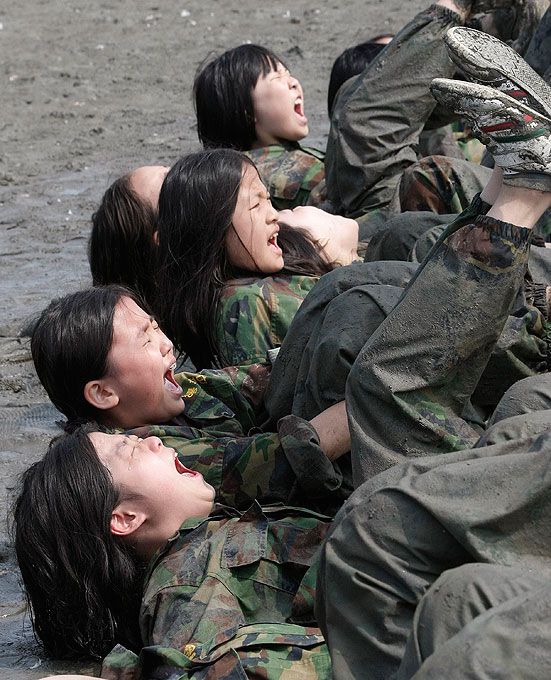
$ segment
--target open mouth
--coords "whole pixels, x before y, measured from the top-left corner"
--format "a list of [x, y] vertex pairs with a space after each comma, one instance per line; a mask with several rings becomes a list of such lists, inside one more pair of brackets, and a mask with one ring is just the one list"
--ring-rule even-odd
[[176, 366], [175, 361], [167, 370], [164, 376], [164, 385], [166, 390], [180, 397], [183, 391], [180, 385], [175, 381], [174, 376], [174, 370]]
[[294, 110], [297, 115], [301, 118], [305, 119], [306, 121], [306, 117], [304, 113], [304, 104], [302, 99], [298, 98], [295, 102], [294, 106]]
[[271, 236], [268, 240], [268, 244], [273, 250], [279, 254], [283, 253], [277, 242], [277, 232]]
[[177, 455], [174, 451], [174, 461], [177, 472], [181, 475], [186, 474], [195, 477], [198, 473], [191, 470], [187, 468], [182, 464]]

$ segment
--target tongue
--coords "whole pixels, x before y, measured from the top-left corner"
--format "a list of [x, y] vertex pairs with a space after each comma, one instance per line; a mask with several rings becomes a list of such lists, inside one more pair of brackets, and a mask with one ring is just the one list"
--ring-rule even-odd
[[179, 395], [181, 395], [183, 391], [181, 387], [175, 381], [171, 374], [167, 375], [169, 376], [165, 376], [164, 381], [165, 389], [170, 392]]

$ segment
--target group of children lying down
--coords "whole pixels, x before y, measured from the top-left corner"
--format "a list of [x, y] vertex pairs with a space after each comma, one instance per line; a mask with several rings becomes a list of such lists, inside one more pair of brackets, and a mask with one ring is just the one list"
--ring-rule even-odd
[[[547, 678], [550, 660], [550, 479], [551, 383], [549, 379], [551, 280], [547, 245], [547, 212], [551, 205], [551, 91], [546, 82], [551, 34], [551, 9], [539, 20], [531, 3], [506, 0], [440, 0], [417, 16], [335, 94], [327, 155], [298, 144], [308, 131], [301, 86], [272, 51], [253, 45], [240, 46], [207, 63], [195, 78], [194, 93], [202, 151], [182, 157], [171, 168], [141, 167], [109, 187], [95, 215], [88, 253], [95, 286], [51, 302], [35, 323], [31, 343], [34, 365], [51, 401], [66, 418], [66, 432], [52, 441], [44, 457], [24, 473], [14, 507], [15, 547], [37, 637], [54, 657], [103, 656], [102, 678], [416, 678]], [[492, 168], [440, 155], [417, 163], [417, 149], [428, 122], [456, 118], [486, 147]], [[404, 211], [401, 200], [414, 194], [427, 210]], [[179, 354], [190, 358], [196, 372], [177, 369]], [[374, 258], [384, 245], [402, 258]], [[473, 23], [512, 41], [512, 47]], [[538, 66], [534, 71], [514, 48]]]

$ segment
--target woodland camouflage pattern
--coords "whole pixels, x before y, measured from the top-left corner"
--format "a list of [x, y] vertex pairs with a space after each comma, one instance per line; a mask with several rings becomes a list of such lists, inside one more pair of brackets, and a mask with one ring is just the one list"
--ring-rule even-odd
[[302, 275], [292, 275], [283, 274], [260, 278], [239, 279], [227, 282], [222, 291], [217, 321], [217, 333], [221, 365], [228, 366], [250, 365], [252, 363], [268, 364], [267, 351], [280, 346], [295, 315], [302, 302], [319, 278]]
[[429, 211], [439, 214], [458, 214], [467, 209], [475, 195], [484, 188], [491, 175], [492, 171], [488, 168], [471, 163], [465, 160], [443, 156], [433, 155], [421, 159], [406, 169], [402, 175], [399, 186], [399, 201], [401, 212], [412, 211]]
[[255, 499], [265, 503], [283, 502], [287, 505], [298, 505], [320, 510], [327, 514], [335, 514], [351, 490], [343, 487], [340, 469], [331, 463], [319, 446], [319, 438], [311, 423], [291, 414], [279, 420], [276, 433], [256, 433], [249, 436], [228, 436], [208, 434], [186, 426], [145, 426], [125, 431], [140, 437], [158, 436], [165, 446], [175, 449], [181, 462], [187, 467], [200, 473], [216, 489], [216, 501], [240, 509], [247, 508]]
[[104, 660], [102, 678], [135, 678], [133, 671], [139, 669], [145, 678], [228, 678], [243, 679], [247, 670], [252, 673], [258, 668], [259, 675], [270, 680], [282, 680], [300, 677], [325, 679], [330, 676], [330, 662], [327, 648], [315, 621], [313, 609], [317, 571], [318, 549], [330, 526], [328, 518], [302, 509], [286, 508], [262, 508], [255, 502], [243, 515], [218, 505], [207, 519], [199, 518], [187, 520], [179, 531], [153, 559], [148, 569], [140, 617], [140, 623], [144, 648], [139, 657], [119, 646]]
[[264, 183], [269, 191], [272, 203], [277, 210], [281, 210], [307, 204], [312, 205], [317, 205], [317, 200], [310, 197], [312, 191], [324, 178], [324, 153], [312, 148], [302, 147], [297, 144], [287, 143], [283, 145], [272, 145], [244, 152], [254, 162]]
[[[206, 432], [242, 435], [256, 425], [254, 409], [249, 401], [239, 390], [236, 381], [237, 372], [230, 373], [223, 371], [208, 370], [200, 373], [183, 372], [175, 375], [175, 380], [183, 388], [182, 399], [182, 414], [173, 420], [177, 424], [182, 424]], [[259, 391], [264, 392], [268, 376], [264, 368], [252, 364], [249, 368], [255, 380]], [[262, 373], [257, 369], [262, 369]]]

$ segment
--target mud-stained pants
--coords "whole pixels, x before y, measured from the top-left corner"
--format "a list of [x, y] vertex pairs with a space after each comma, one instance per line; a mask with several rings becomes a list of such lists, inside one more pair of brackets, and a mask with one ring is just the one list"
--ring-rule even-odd
[[388, 206], [393, 198], [402, 172], [417, 161], [416, 146], [421, 132], [436, 104], [429, 90], [430, 83], [434, 77], [452, 77], [455, 71], [442, 38], [450, 27], [462, 24], [458, 15], [447, 9], [434, 5], [417, 15], [358, 77], [344, 85], [337, 98], [332, 118], [325, 164], [326, 179], [329, 199], [338, 213], [355, 216]]
[[[528, 256], [529, 231], [482, 216], [470, 224], [448, 234], [415, 276], [402, 300], [362, 350], [352, 370], [347, 387], [347, 403], [352, 433], [355, 482], [361, 484], [340, 512], [322, 550], [317, 613], [332, 653], [334, 678], [393, 678], [401, 660], [416, 606], [427, 589], [443, 571], [473, 561], [536, 568], [546, 567], [551, 557], [551, 436], [543, 419], [535, 433], [509, 441], [505, 435], [497, 444], [430, 457], [425, 456], [476, 443], [477, 435], [460, 416], [464, 403], [474, 388], [503, 327], [521, 284]], [[369, 479], [377, 472], [407, 457], [424, 456]]]
[[551, 662], [551, 574], [486, 564], [470, 564], [446, 572], [433, 584], [416, 609], [412, 630], [398, 674], [398, 680], [487, 680], [491, 678], [509, 678], [516, 680], [547, 680], [550, 674]]

